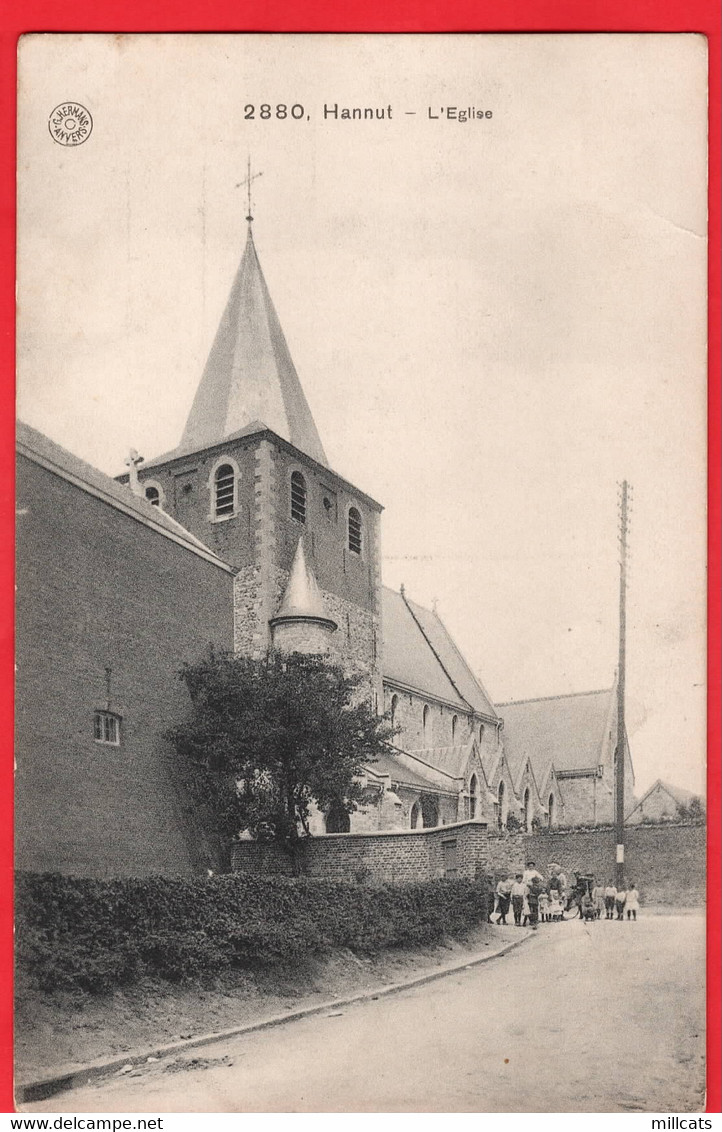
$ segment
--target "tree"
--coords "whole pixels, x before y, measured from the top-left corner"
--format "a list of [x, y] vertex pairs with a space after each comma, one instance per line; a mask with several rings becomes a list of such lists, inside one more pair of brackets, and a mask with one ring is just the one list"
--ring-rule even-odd
[[699, 796], [693, 796], [690, 800], [688, 808], [689, 819], [696, 822], [704, 822], [706, 814], [704, 804], [702, 800]]
[[352, 812], [368, 795], [360, 783], [364, 765], [374, 761], [395, 731], [385, 718], [377, 715], [364, 692], [363, 677], [349, 676], [339, 667], [318, 656], [272, 654], [261, 660], [212, 652], [196, 664], [186, 664], [179, 674], [189, 689], [192, 708], [186, 720], [168, 734], [183, 762], [194, 772], [190, 776], [191, 787], [210, 811], [222, 854], [227, 861], [233, 837], [246, 827], [258, 836], [272, 837], [290, 849], [296, 871], [300, 870], [299, 837], [309, 833], [308, 823], [312, 801], [322, 810]]

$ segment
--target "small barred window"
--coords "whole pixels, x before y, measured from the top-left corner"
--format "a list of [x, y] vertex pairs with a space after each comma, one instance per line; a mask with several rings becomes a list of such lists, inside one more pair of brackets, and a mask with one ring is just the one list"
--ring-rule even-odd
[[291, 476], [290, 495], [290, 510], [291, 518], [301, 523], [306, 523], [307, 496], [306, 482], [303, 476], [300, 472], [294, 471]]
[[153, 506], [160, 507], [160, 494], [158, 488], [153, 486], [150, 486], [145, 489], [145, 497]]
[[120, 718], [113, 713], [100, 711], [94, 713], [94, 737], [95, 741], [105, 744], [118, 746], [120, 742]]
[[360, 512], [354, 507], [350, 507], [348, 514], [348, 547], [351, 552], [360, 555], [362, 551], [362, 522]]
[[217, 468], [215, 475], [214, 510], [216, 516], [231, 515], [235, 513], [235, 470], [230, 464], [223, 464]]

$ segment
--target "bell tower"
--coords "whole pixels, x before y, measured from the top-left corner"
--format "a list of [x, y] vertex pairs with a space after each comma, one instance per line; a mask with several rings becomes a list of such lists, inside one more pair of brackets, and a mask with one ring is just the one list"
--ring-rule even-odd
[[136, 466], [139, 489], [235, 569], [234, 644], [237, 652], [260, 656], [272, 646], [288, 649], [293, 639], [311, 640], [350, 670], [365, 673], [381, 704], [381, 592], [379, 538], [381, 505], [331, 469], [259, 263], [249, 206], [245, 247], [177, 449]]

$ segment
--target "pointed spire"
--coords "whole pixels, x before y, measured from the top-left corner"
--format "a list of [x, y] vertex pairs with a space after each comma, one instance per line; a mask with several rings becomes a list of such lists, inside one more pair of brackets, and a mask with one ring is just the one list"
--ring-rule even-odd
[[289, 351], [259, 263], [249, 219], [246, 246], [187, 421], [180, 446], [181, 450], [191, 451], [214, 444], [254, 423], [265, 426], [320, 463], [327, 465], [327, 460]]
[[330, 621], [325, 608], [322, 595], [313, 571], [306, 561], [303, 536], [300, 536], [290, 573], [289, 579], [280, 608], [274, 620], [289, 618], [306, 618], [326, 621]]
[[306, 562], [302, 535], [298, 543], [286, 589], [278, 613], [270, 621], [274, 649], [281, 653], [325, 654], [329, 652], [331, 635], [337, 630], [337, 623], [327, 616], [322, 595], [312, 569]]

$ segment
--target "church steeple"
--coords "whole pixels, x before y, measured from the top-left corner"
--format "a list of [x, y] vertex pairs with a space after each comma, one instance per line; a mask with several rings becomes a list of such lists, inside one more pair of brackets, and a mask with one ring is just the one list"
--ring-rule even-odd
[[267, 427], [317, 461], [327, 466], [327, 459], [297, 374], [262, 272], [255, 247], [249, 210], [248, 231], [246, 246], [187, 421], [180, 446], [181, 450], [196, 450], [214, 444], [256, 422]]

